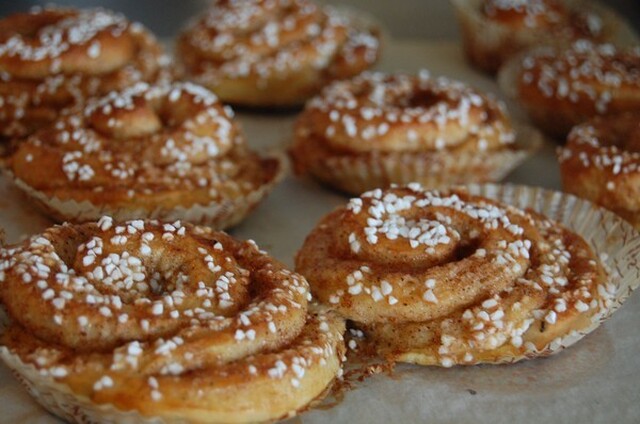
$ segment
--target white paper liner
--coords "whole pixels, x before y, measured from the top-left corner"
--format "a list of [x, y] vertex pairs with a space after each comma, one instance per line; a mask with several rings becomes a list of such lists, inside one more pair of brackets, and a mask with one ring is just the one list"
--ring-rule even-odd
[[[556, 34], [548, 32], [543, 29], [531, 28], [514, 29], [506, 25], [486, 19], [481, 13], [483, 0], [451, 0], [461, 27], [462, 37], [466, 54], [471, 63], [483, 70], [490, 73], [495, 73], [503, 62], [521, 50], [542, 45], [554, 45], [570, 44], [571, 40], [562, 37], [558, 38]], [[582, 0], [566, 0], [567, 7], [577, 10], [587, 10], [595, 12], [602, 18], [604, 30], [607, 32], [605, 41], [622, 46], [630, 46], [638, 43], [638, 37], [634, 32], [631, 26], [620, 16], [610, 8], [594, 1]]]
[[278, 160], [278, 170], [270, 181], [257, 187], [252, 191], [241, 197], [219, 201], [213, 201], [207, 205], [197, 204], [189, 207], [159, 208], [153, 210], [114, 208], [107, 205], [97, 205], [87, 201], [77, 201], [48, 196], [44, 193], [33, 188], [20, 179], [13, 176], [11, 172], [5, 169], [4, 171], [19, 189], [45, 214], [60, 222], [79, 222], [96, 221], [106, 215], [117, 221], [123, 221], [142, 218], [169, 221], [181, 220], [195, 224], [206, 225], [220, 230], [232, 227], [244, 219], [273, 188], [284, 176], [286, 162], [282, 155], [271, 155], [266, 158]]
[[424, 153], [407, 152], [380, 156], [335, 156], [322, 161], [310, 161], [309, 172], [315, 177], [324, 183], [345, 192], [356, 195], [371, 189], [386, 187], [392, 184], [407, 184], [411, 182], [419, 182], [427, 188], [444, 188], [449, 186], [477, 182], [498, 182], [535, 152], [543, 143], [543, 136], [531, 126], [517, 125], [516, 130], [516, 138], [515, 149], [506, 149], [498, 151], [452, 153], [448, 151]]

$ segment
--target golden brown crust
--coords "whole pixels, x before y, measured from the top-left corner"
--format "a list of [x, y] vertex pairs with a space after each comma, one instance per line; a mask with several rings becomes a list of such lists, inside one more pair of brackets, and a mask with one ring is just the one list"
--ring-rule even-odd
[[443, 365], [507, 362], [552, 353], [548, 346], [555, 340], [587, 328], [600, 307], [606, 304], [610, 297], [606, 274], [591, 249], [581, 237], [535, 213], [522, 211], [485, 198], [469, 195], [463, 191], [439, 192], [423, 190], [418, 184], [368, 192], [325, 217], [307, 238], [296, 258], [296, 270], [308, 278], [315, 296], [322, 302], [332, 306], [362, 329], [373, 342], [380, 354], [390, 359], [429, 365]]
[[166, 66], [168, 60], [159, 44], [152, 35], [138, 23], [130, 23], [123, 16], [104, 9], [88, 9], [84, 10], [47, 8], [12, 15], [0, 21], [0, 137], [24, 137], [53, 121], [64, 108], [83, 103], [87, 98], [103, 95], [114, 90], [119, 90], [141, 81], [150, 82], [169, 79], [170, 73]]
[[379, 44], [377, 30], [369, 28], [356, 28], [352, 21], [331, 9], [322, 8], [307, 0], [283, 1], [278, 0], [270, 2], [215, 2], [207, 12], [188, 27], [178, 40], [177, 55], [184, 67], [188, 77], [210, 88], [225, 102], [237, 105], [260, 107], [283, 107], [300, 105], [330, 81], [355, 75], [372, 66], [378, 60]]
[[2, 249], [0, 300], [12, 320], [0, 343], [16, 359], [38, 369], [45, 385], [52, 380], [63, 390], [71, 392], [84, 407], [112, 405], [118, 411], [136, 410], [141, 416], [182, 419], [193, 422], [254, 422], [277, 418], [300, 409], [321, 393], [339, 372], [344, 349], [342, 338], [344, 320], [325, 310], [308, 310], [309, 290], [304, 278], [285, 269], [251, 242], [240, 242], [225, 234], [200, 227], [140, 220], [117, 224], [106, 217], [96, 224], [56, 226], [22, 244]]
[[640, 52], [639, 48], [629, 49], [619, 49], [609, 44], [594, 44], [581, 40], [565, 50], [547, 48], [535, 50], [516, 59], [508, 67], [513, 68], [507, 72], [513, 73], [511, 82], [516, 84], [514, 94], [525, 108], [536, 125], [550, 135], [563, 140], [572, 127], [593, 117], [640, 110]]
[[576, 40], [583, 39], [599, 42], [613, 41], [621, 38], [622, 28], [626, 28], [623, 20], [604, 6], [596, 5], [587, 0], [535, 0], [523, 1], [501, 0], [454, 0], [462, 32], [465, 54], [473, 66], [492, 74], [496, 73], [504, 62], [517, 53], [532, 47], [544, 45], [560, 46], [567, 45]]
[[509, 0], [483, 0], [481, 13], [489, 20], [510, 27], [515, 30], [523, 28], [535, 28], [540, 30], [553, 32], [555, 36], [565, 37], [569, 39], [591, 39], [596, 40], [603, 35], [601, 18], [594, 14], [590, 14], [588, 10], [578, 10], [558, 0], [530, 0], [525, 2]]
[[[310, 100], [296, 122], [291, 156], [298, 174], [306, 173], [346, 191], [360, 193], [365, 190], [397, 183], [420, 182], [425, 184], [437, 174], [445, 183], [463, 183], [472, 178], [476, 181], [486, 181], [493, 176], [496, 164], [490, 159], [471, 167], [474, 158], [515, 151], [514, 143], [515, 135], [505, 111], [500, 103], [457, 81], [432, 77], [425, 70], [416, 76], [400, 74], [365, 73], [350, 80], [336, 82], [325, 88], [321, 94]], [[370, 173], [369, 181], [360, 185], [361, 191], [350, 190], [353, 175], [341, 173], [349, 168], [353, 170], [361, 168]], [[379, 179], [375, 172], [376, 167], [389, 171]], [[340, 166], [341, 162], [352, 162], [352, 166]]]
[[597, 117], [572, 129], [565, 147], [559, 149], [558, 154], [563, 185], [566, 191], [588, 199], [615, 212], [633, 224], [638, 229], [640, 225], [640, 111], [604, 117]]
[[38, 132], [20, 144], [7, 160], [7, 167], [17, 180], [48, 198], [64, 201], [89, 202], [101, 211], [141, 210], [146, 217], [158, 210], [171, 210], [241, 199], [263, 188], [270, 187], [278, 178], [282, 170], [279, 160], [260, 157], [246, 148], [242, 132], [234, 120], [232, 111], [222, 106], [210, 91], [190, 83], [178, 83], [156, 86], [140, 83], [121, 92], [113, 92], [103, 98], [89, 101], [86, 107], [68, 112], [53, 125]]

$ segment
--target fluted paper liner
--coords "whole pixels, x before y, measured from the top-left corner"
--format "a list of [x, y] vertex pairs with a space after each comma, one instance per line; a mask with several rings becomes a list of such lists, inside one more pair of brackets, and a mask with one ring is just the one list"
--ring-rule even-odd
[[87, 201], [78, 201], [48, 196], [44, 193], [33, 188], [7, 170], [4, 171], [13, 181], [16, 186], [46, 215], [59, 222], [80, 222], [95, 221], [106, 215], [117, 221], [123, 221], [135, 219], [157, 219], [171, 222], [178, 220], [209, 226], [215, 229], [224, 229], [232, 227], [242, 221], [274, 187], [284, 177], [286, 160], [280, 155], [271, 155], [266, 158], [276, 160], [278, 168], [271, 179], [243, 196], [216, 201], [206, 204], [196, 204], [189, 207], [159, 208], [152, 210], [115, 208], [108, 205], [97, 205]]
[[[565, 193], [527, 186], [486, 184], [466, 186], [470, 193], [489, 197], [522, 208], [530, 208], [543, 214], [581, 235], [600, 257], [609, 273], [609, 281], [615, 285], [616, 289], [612, 299], [605, 304], [601, 304], [598, 311], [593, 317], [590, 326], [579, 332], [574, 332], [554, 341], [542, 349], [541, 353], [545, 355], [555, 353], [575, 343], [596, 328], [623, 304], [631, 293], [640, 283], [640, 268], [638, 264], [640, 257], [640, 233], [624, 220], [611, 212], [587, 201]], [[5, 347], [0, 346], [0, 356], [7, 365], [26, 387], [35, 400], [52, 413], [67, 420], [76, 422], [149, 423], [178, 422], [176, 421], [165, 421], [157, 417], [144, 417], [134, 411], [122, 411], [109, 404], [98, 405], [91, 402], [88, 398], [75, 395], [64, 385], [56, 382], [52, 377], [42, 374], [31, 365], [25, 363]], [[517, 362], [522, 357], [511, 359]]]
[[406, 184], [417, 181], [427, 188], [443, 188], [454, 185], [473, 183], [498, 182], [530, 156], [542, 145], [543, 136], [532, 127], [519, 125], [516, 128], [516, 140], [514, 148], [495, 151], [450, 152], [446, 150], [434, 152], [409, 152], [387, 153], [380, 155], [333, 156], [321, 161], [309, 161], [309, 172], [325, 184], [354, 195], [376, 188], [387, 187], [391, 184]]
[[[560, 46], [572, 41], [562, 37], [558, 38], [554, 33], [538, 28], [519, 28], [515, 29], [503, 24], [486, 19], [481, 13], [483, 0], [451, 0], [456, 12], [457, 18], [460, 24], [464, 49], [467, 56], [472, 63], [487, 72], [495, 73], [503, 62], [521, 50], [542, 45]], [[580, 0], [566, 0], [568, 7], [574, 10], [587, 10], [592, 11], [601, 17], [605, 34], [605, 41], [620, 45], [632, 45], [638, 43], [638, 37], [626, 21], [608, 7], [594, 1]]]

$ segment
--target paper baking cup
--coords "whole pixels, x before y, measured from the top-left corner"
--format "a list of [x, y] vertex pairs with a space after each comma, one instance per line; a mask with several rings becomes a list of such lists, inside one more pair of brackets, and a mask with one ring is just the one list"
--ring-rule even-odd
[[[556, 35], [543, 29], [525, 28], [515, 29], [506, 25], [489, 20], [481, 14], [483, 0], [452, 0], [461, 29], [464, 49], [468, 59], [474, 65], [486, 72], [494, 74], [505, 60], [521, 50], [534, 46], [545, 45], [552, 45], [556, 46], [569, 43], [571, 40]], [[608, 7], [595, 2], [579, 0], [566, 0], [568, 7], [574, 10], [589, 10], [599, 15], [602, 19], [605, 36], [605, 41], [614, 43], [618, 45], [632, 45], [638, 43], [638, 38], [627, 22]]]
[[117, 221], [125, 221], [135, 219], [155, 219], [171, 222], [177, 220], [204, 225], [220, 230], [232, 227], [244, 219], [275, 186], [283, 177], [285, 173], [285, 159], [279, 155], [267, 158], [277, 161], [277, 169], [270, 180], [241, 197], [212, 202], [208, 204], [198, 204], [188, 207], [176, 207], [171, 209], [159, 208], [151, 210], [143, 209], [114, 208], [107, 205], [97, 205], [87, 201], [79, 201], [49, 197], [44, 193], [33, 188], [20, 179], [16, 178], [7, 170], [5, 171], [19, 189], [46, 215], [58, 222], [72, 222], [77, 223], [95, 221], [106, 215]]
[[417, 181], [427, 188], [443, 188], [454, 185], [471, 183], [499, 181], [531, 155], [542, 145], [543, 137], [536, 129], [526, 126], [518, 126], [515, 148], [498, 151], [479, 151], [455, 153], [446, 151], [438, 152], [410, 152], [388, 153], [377, 155], [332, 156], [323, 160], [310, 160], [308, 165], [310, 173], [323, 183], [350, 194], [357, 195], [372, 189], [387, 187], [392, 184], [406, 184]]
[[[609, 282], [615, 286], [615, 292], [606, 304], [601, 303], [597, 312], [592, 316], [590, 325], [582, 330], [573, 332], [563, 337], [556, 339], [537, 352], [538, 355], [550, 355], [572, 345], [594, 330], [617, 310], [629, 296], [640, 284], [640, 269], [637, 265], [640, 261], [640, 233], [625, 220], [613, 213], [588, 201], [570, 194], [534, 187], [514, 185], [498, 185], [494, 184], [474, 185], [465, 186], [471, 194], [485, 196], [522, 209], [532, 209], [559, 223], [583, 237], [603, 263], [609, 275]], [[508, 362], [514, 362], [526, 358], [522, 357], [509, 358]]]

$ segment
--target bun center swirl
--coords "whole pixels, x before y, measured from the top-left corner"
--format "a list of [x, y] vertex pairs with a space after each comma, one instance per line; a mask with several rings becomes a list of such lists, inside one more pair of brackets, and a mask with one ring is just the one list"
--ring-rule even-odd
[[[253, 166], [251, 154], [244, 145], [244, 138], [237, 124], [232, 120], [233, 112], [221, 104], [212, 92], [190, 83], [177, 83], [155, 86], [139, 83], [120, 92], [113, 92], [101, 99], [94, 99], [77, 113], [66, 114], [52, 126], [33, 135], [18, 147], [11, 160], [13, 174], [31, 186], [43, 191], [63, 191], [58, 195], [63, 197], [74, 196], [87, 192], [99, 202], [101, 193], [106, 192], [119, 198], [131, 200], [131, 190], [147, 195], [164, 191], [192, 189], [201, 191], [210, 186], [222, 186], [245, 169], [245, 179], [249, 180], [261, 172], [260, 162]], [[75, 190], [68, 194], [66, 188]]]
[[207, 90], [192, 84], [184, 83], [167, 86], [151, 87], [145, 83], [140, 83], [121, 93], [112, 93], [89, 104], [84, 112], [89, 127], [108, 139], [115, 139], [114, 150], [120, 150], [121, 145], [132, 145], [144, 150], [142, 158], [157, 164], [165, 164], [180, 160], [186, 160], [197, 164], [228, 153], [234, 145], [234, 139], [238, 134], [238, 130], [232, 122], [229, 110], [224, 108], [218, 101], [217, 97]]
[[[514, 209], [503, 209], [489, 202], [468, 202], [457, 194], [442, 196], [436, 192], [419, 193], [406, 189], [389, 191], [385, 194], [380, 190], [375, 190], [351, 201], [339, 218], [340, 224], [332, 235], [344, 256], [340, 268], [346, 275], [347, 288], [332, 294], [328, 301], [339, 305], [343, 296], [348, 297], [349, 315], [361, 322], [372, 323], [394, 317], [414, 321], [432, 319], [448, 314], [450, 310], [471, 304], [490, 293], [501, 291], [523, 276], [530, 264], [531, 242], [541, 237], [529, 220]], [[368, 275], [363, 279], [360, 263], [367, 263], [365, 271]], [[320, 297], [330, 290], [327, 286], [320, 292]], [[406, 276], [405, 269], [411, 269], [411, 277]], [[392, 308], [376, 305], [389, 304]]]

